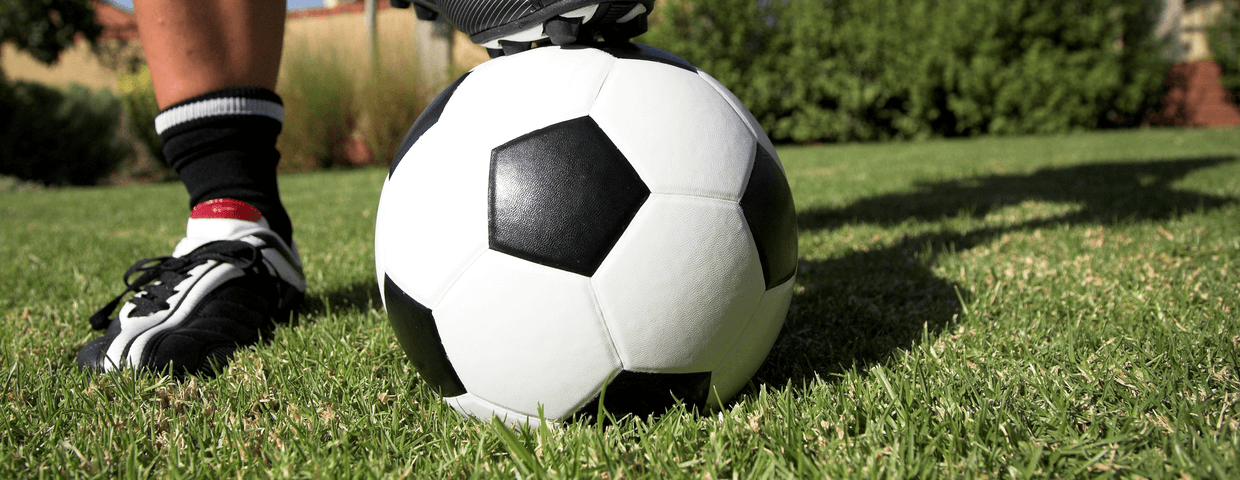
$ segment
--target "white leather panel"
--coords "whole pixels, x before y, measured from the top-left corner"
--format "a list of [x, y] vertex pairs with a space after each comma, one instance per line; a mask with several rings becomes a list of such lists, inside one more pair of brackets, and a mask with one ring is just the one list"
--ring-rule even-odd
[[464, 133], [460, 138], [462, 142], [481, 145], [489, 150], [521, 136], [547, 126], [587, 115], [616, 58], [600, 51], [587, 49], [540, 48], [509, 57], [502, 57], [480, 64], [457, 89], [440, 117], [439, 125], [452, 125]]
[[744, 121], [746, 125], [758, 141], [759, 144], [767, 150], [781, 167], [783, 168], [772, 142], [769, 138], [767, 134], [753, 115], [733, 93], [724, 86], [716, 79], [704, 71], [699, 70], [697, 74], [709, 84], [732, 106], [734, 110]]
[[749, 235], [741, 209], [736, 203], [706, 198], [652, 194], [592, 279], [606, 320], [625, 368], [631, 370], [679, 373], [710, 371], [716, 367], [753, 314], [764, 291], [763, 275], [757, 251]]
[[442, 123], [433, 127], [410, 149], [384, 188], [377, 211], [377, 220], [383, 227], [376, 229], [376, 251], [383, 251], [384, 271], [413, 298], [432, 310], [451, 284], [478, 255], [487, 248], [488, 212], [489, 151], [469, 142], [463, 131], [456, 135], [447, 135]]
[[442, 343], [460, 379], [468, 392], [506, 409], [535, 416], [541, 403], [547, 418], [560, 418], [572, 413], [598, 391], [609, 376], [618, 371], [620, 363], [612, 346], [586, 277], [542, 266], [488, 249], [457, 281], [434, 312]]
[[630, 161], [643, 180], [654, 193], [701, 196], [737, 201], [743, 192], [757, 144], [753, 134], [727, 101], [708, 83], [693, 72], [656, 62], [633, 60], [621, 60], [616, 62], [591, 111], [591, 115]]
[[454, 408], [459, 413], [488, 423], [493, 416], [512, 428], [522, 428], [538, 426], [541, 422], [537, 415], [527, 415], [509, 410], [482, 399], [471, 393], [467, 393], [456, 397], [444, 398], [445, 402]]
[[763, 363], [778, 336], [790, 305], [795, 277], [766, 292], [754, 316], [725, 357], [712, 376], [712, 394], [709, 400], [711, 405], [716, 406], [731, 399], [748, 381]]

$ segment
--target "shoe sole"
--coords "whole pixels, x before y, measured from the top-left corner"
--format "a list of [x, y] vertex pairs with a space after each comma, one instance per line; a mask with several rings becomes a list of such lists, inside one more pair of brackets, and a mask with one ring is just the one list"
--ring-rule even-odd
[[[653, 7], [654, 0], [601, 1], [597, 0], [559, 0], [548, 4], [525, 16], [497, 26], [470, 33], [470, 25], [457, 26], [470, 35], [470, 40], [491, 50], [493, 55], [514, 53], [515, 44], [527, 45], [547, 41], [557, 45], [571, 44], [580, 41], [591, 42], [600, 36], [610, 42], [624, 42], [645, 32], [647, 15]], [[389, 0], [394, 8], [408, 8], [412, 6], [420, 19], [433, 20], [443, 16], [438, 5], [428, 0]], [[464, 19], [468, 22], [477, 23], [478, 19]]]

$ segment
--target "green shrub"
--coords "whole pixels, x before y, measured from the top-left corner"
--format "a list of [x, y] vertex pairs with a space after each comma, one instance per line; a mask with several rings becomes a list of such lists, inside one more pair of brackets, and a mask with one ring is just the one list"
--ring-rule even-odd
[[118, 125], [121, 118], [121, 101], [105, 90], [93, 91], [80, 85], [59, 89], [33, 83], [20, 81], [9, 83], [0, 79], [0, 174], [51, 185], [94, 185], [133, 152], [120, 136]]
[[130, 120], [132, 135], [140, 141], [148, 149], [152, 156], [163, 162], [162, 141], [154, 129], [154, 121], [159, 112], [159, 108], [155, 96], [149, 69], [146, 65], [142, 65], [133, 73], [122, 75], [118, 80], [117, 89]]
[[377, 164], [387, 165], [391, 162], [407, 132], [425, 107], [427, 101], [435, 92], [431, 86], [426, 85], [421, 75], [417, 74], [419, 66], [417, 57], [409, 51], [401, 55], [387, 55], [383, 57], [382, 68], [361, 83], [361, 89], [358, 93], [358, 108], [359, 124], [355, 134], [360, 134], [374, 155]]
[[135, 155], [118, 167], [114, 180], [119, 183], [132, 182], [153, 182], [174, 180], [178, 178], [176, 172], [165, 163], [162, 150], [162, 141], [154, 129], [154, 120], [159, 111], [148, 67], [142, 62], [131, 73], [122, 75], [118, 80], [117, 88], [127, 119], [125, 126], [127, 137], [132, 144]]
[[645, 41], [683, 56], [713, 75], [739, 96], [776, 140], [806, 142], [1026, 133], [1051, 133], [1103, 127], [1136, 125], [1156, 100], [1166, 69], [1153, 36], [1154, 2], [1113, 0], [791, 0], [669, 0], [663, 3]]
[[333, 48], [311, 49], [304, 45], [292, 45], [284, 55], [277, 92], [281, 95], [285, 109], [284, 127], [277, 145], [282, 155], [281, 170], [298, 171], [355, 166], [366, 159], [357, 157], [357, 148], [365, 148], [370, 154], [369, 162], [386, 165], [395, 153], [403, 137], [424, 107], [427, 90], [416, 70], [417, 59], [408, 52], [398, 55], [387, 55], [377, 71], [357, 66], [365, 62], [349, 61]]
[[1240, 104], [1240, 1], [1225, 1], [1223, 13], [1217, 18], [1216, 23], [1207, 30], [1212, 57], [1221, 66], [1223, 86], [1231, 92], [1236, 102]]
[[286, 54], [281, 69], [281, 79], [277, 90], [285, 106], [285, 122], [278, 144], [282, 157], [281, 169], [293, 171], [302, 171], [330, 167], [339, 163], [332, 149], [349, 138], [354, 120], [354, 100], [353, 73], [348, 70], [339, 56], [332, 48], [314, 51], [299, 45]]

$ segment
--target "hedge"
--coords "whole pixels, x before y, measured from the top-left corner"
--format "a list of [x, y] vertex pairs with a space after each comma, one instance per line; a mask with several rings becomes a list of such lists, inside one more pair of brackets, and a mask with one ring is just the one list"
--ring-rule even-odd
[[1222, 73], [1222, 85], [1231, 92], [1236, 103], [1240, 105], [1240, 1], [1229, 0], [1224, 2], [1224, 7], [1215, 24], [1207, 29], [1209, 43], [1213, 60], [1219, 63]]
[[154, 129], [154, 121], [159, 112], [150, 75], [149, 68], [143, 63], [134, 72], [122, 75], [118, 80], [117, 87], [124, 109], [130, 120], [131, 134], [143, 144], [154, 158], [163, 163], [162, 141]]
[[19, 81], [9, 82], [0, 77], [0, 174], [50, 185], [93, 185], [112, 171], [125, 159], [133, 155], [133, 150], [119, 132], [122, 107], [119, 99], [105, 90], [93, 91], [76, 84], [64, 89], [50, 87], [36, 83]]
[[649, 34], [641, 40], [685, 57], [720, 80], [743, 100], [775, 140], [800, 142], [905, 139], [1002, 134], [1055, 133], [1075, 130], [1138, 125], [1157, 101], [1168, 65], [1153, 34], [1158, 0], [1118, 0], [665, 0], [660, 4]]

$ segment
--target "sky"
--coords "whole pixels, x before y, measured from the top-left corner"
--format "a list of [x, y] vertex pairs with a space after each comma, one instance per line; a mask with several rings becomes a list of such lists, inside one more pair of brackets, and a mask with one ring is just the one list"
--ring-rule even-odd
[[[311, 7], [317, 7], [323, 5], [323, 0], [288, 0], [288, 10]], [[115, 2], [128, 8], [132, 9], [132, 0], [114, 0]]]

